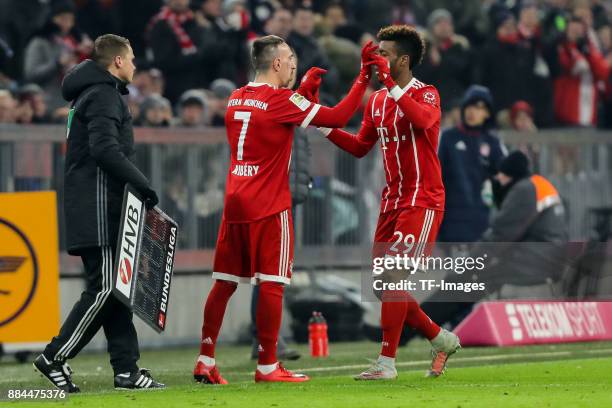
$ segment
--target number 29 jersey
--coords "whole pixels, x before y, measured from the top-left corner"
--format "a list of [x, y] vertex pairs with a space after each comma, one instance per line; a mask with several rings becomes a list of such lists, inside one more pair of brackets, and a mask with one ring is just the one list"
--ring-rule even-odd
[[287, 88], [275, 88], [267, 84], [251, 83], [234, 91], [229, 98], [225, 119], [227, 138], [230, 148], [231, 155], [226, 184], [224, 212], [224, 221], [230, 223], [245, 223], [255, 221], [283, 211], [291, 207], [291, 199], [288, 176], [294, 130], [296, 126], [307, 127], [318, 112], [320, 105], [312, 103], [300, 95]]

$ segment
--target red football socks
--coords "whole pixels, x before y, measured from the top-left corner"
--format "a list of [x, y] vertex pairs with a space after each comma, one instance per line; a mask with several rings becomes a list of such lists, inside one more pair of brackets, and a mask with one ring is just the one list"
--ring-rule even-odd
[[431, 340], [437, 336], [441, 330], [439, 326], [428, 317], [423, 311], [415, 300], [411, 296], [409, 302], [408, 300], [406, 319], [405, 323], [412, 328], [416, 329], [422, 333], [428, 340]]
[[399, 342], [404, 325], [408, 308], [407, 293], [403, 291], [387, 291], [382, 294], [381, 315], [381, 327], [383, 335], [381, 355], [392, 358], [395, 358]]
[[260, 282], [259, 295], [256, 313], [256, 322], [259, 344], [259, 352], [258, 365], [269, 365], [277, 362], [276, 350], [278, 337], [281, 324], [284, 285], [274, 282]]
[[204, 355], [209, 357], [214, 358], [215, 347], [217, 339], [223, 320], [228, 301], [238, 286], [236, 283], [222, 280], [216, 280], [208, 296], [204, 309], [204, 318], [200, 348], [200, 355]]
[[406, 291], [388, 291], [383, 293], [381, 311], [381, 326], [383, 334], [382, 350], [380, 354], [387, 357], [395, 358], [401, 335], [405, 324], [420, 331], [428, 340], [435, 338], [440, 331], [440, 327], [429, 318], [422, 310], [416, 301]]

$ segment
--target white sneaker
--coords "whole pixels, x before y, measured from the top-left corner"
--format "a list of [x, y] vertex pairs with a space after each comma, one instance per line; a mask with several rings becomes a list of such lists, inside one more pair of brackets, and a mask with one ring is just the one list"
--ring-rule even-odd
[[461, 347], [458, 336], [451, 332], [443, 328], [435, 338], [431, 340], [433, 357], [430, 370], [426, 374], [427, 377], [437, 377], [441, 375], [445, 372], [448, 358], [457, 351]]
[[396, 379], [398, 375], [395, 367], [376, 361], [366, 370], [353, 378], [356, 380], [389, 380]]

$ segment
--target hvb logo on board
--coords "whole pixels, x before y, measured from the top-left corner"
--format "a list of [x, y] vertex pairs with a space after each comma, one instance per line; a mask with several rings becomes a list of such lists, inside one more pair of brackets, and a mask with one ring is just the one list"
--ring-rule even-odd
[[132, 277], [136, 272], [137, 246], [141, 230], [142, 218], [142, 211], [143, 203], [133, 193], [128, 193], [126, 211], [121, 231], [121, 237], [118, 248], [120, 261], [117, 266], [117, 272], [115, 280], [115, 288], [122, 294], [129, 299], [131, 298], [132, 286]]

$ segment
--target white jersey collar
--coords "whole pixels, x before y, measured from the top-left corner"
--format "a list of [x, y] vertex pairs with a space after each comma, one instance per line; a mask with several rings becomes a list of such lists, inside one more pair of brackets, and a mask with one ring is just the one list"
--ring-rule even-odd
[[266, 85], [273, 88], [274, 89], [276, 89], [276, 87], [268, 83], [267, 83], [250, 82], [246, 85], [249, 86], [254, 87], [258, 87]]
[[402, 90], [404, 92], [408, 91], [410, 88], [414, 86], [417, 80], [416, 77], [413, 76], [413, 78], [411, 80]]

